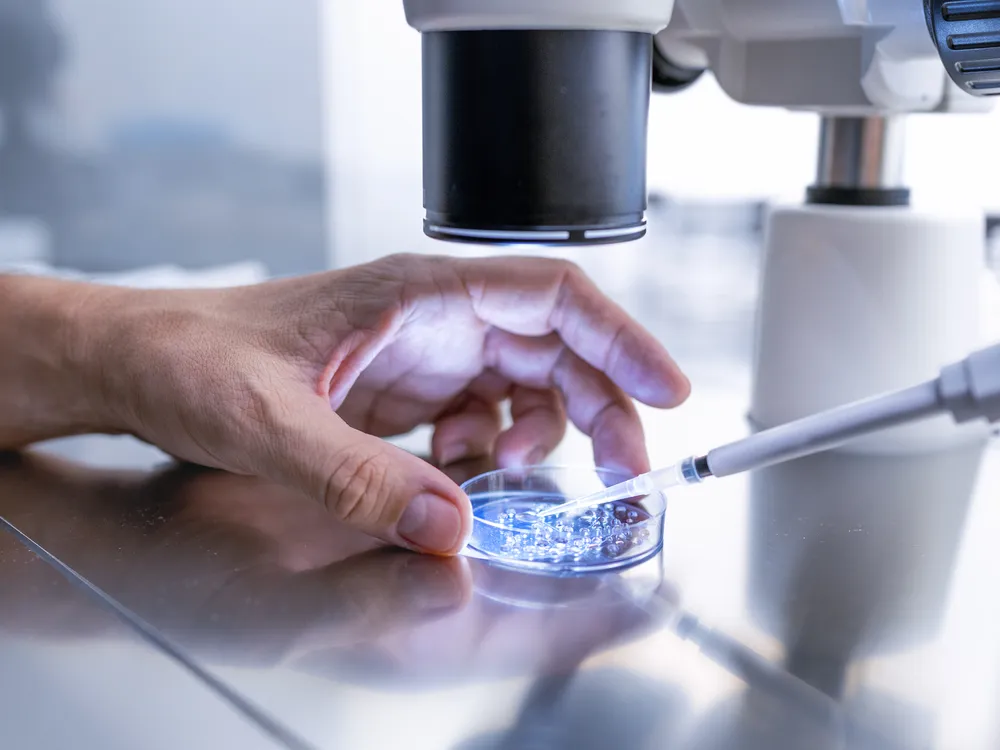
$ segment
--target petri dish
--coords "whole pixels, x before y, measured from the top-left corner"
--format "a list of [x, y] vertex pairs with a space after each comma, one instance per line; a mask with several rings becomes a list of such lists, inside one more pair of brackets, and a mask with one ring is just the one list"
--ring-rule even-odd
[[535, 518], [533, 512], [626, 480], [630, 476], [613, 470], [591, 467], [534, 466], [486, 473], [466, 482], [461, 486], [471, 500], [474, 520], [468, 547], [478, 555], [500, 565], [519, 570], [547, 574], [567, 574], [608, 571], [628, 567], [649, 559], [661, 550], [666, 499], [662, 493], [654, 493], [589, 509], [541, 519]]

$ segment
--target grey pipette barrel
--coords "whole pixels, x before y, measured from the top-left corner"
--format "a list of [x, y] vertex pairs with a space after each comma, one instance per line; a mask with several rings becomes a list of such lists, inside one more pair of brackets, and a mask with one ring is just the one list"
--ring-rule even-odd
[[991, 422], [1000, 421], [1000, 343], [974, 353], [962, 361], [944, 368], [939, 378], [912, 387], [840, 407], [767, 430], [710, 451], [705, 458], [712, 476], [721, 477], [765, 467], [835, 447], [867, 434], [947, 412], [959, 423], [981, 418]]
[[790, 460], [838, 446], [854, 438], [877, 430], [896, 426], [944, 411], [945, 407], [939, 400], [935, 380], [908, 389], [818, 414], [758, 433], [749, 437], [712, 450], [706, 456], [712, 474], [717, 477], [728, 476]]
[[1000, 343], [972, 354], [964, 360], [945, 367], [938, 378], [915, 386], [830, 410], [777, 427], [715, 449], [702, 456], [691, 456], [675, 464], [654, 470], [603, 490], [573, 499], [536, 514], [540, 518], [617, 500], [637, 497], [659, 489], [686, 484], [696, 484], [711, 476], [722, 477], [762, 468], [832, 448], [858, 437], [942, 413], [949, 413], [960, 423], [982, 418], [990, 422], [1000, 421]]

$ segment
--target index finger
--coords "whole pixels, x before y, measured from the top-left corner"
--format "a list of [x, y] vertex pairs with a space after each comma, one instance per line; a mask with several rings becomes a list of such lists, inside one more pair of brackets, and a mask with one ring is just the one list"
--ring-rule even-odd
[[652, 406], [669, 408], [682, 403], [690, 392], [690, 383], [664, 347], [643, 327], [603, 293], [578, 266], [566, 261], [542, 258], [508, 257], [462, 261], [457, 266], [478, 317], [486, 323], [511, 333], [527, 336], [542, 336], [555, 332], [577, 356], [606, 375], [632, 397]]

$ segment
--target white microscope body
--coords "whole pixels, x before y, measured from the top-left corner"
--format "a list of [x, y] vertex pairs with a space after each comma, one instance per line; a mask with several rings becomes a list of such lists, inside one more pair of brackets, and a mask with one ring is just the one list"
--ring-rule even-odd
[[[902, 177], [904, 119], [907, 113], [983, 110], [987, 101], [967, 94], [949, 78], [930, 33], [921, 0], [678, 0], [671, 24], [655, 41], [671, 58], [691, 67], [710, 67], [725, 92], [738, 102], [813, 111], [823, 116], [817, 177], [805, 204], [774, 208], [768, 220], [758, 316], [750, 416], [756, 428], [767, 428], [929, 377], [942, 366], [979, 346], [979, 296], [985, 249], [985, 218], [979, 207], [919, 208], [911, 205]], [[873, 452], [915, 452], [983, 438], [983, 427], [961, 428], [944, 419], [901, 428], [852, 443], [846, 450]]]
[[[768, 223], [750, 416], [761, 429], [932, 377], [943, 366], [977, 348], [980, 274], [985, 258], [985, 221], [979, 209], [924, 210], [912, 206], [902, 178], [904, 121], [908, 113], [983, 110], [981, 94], [1000, 85], [1000, 2], [973, 0], [437, 0], [403, 0], [409, 23], [423, 34], [425, 232], [432, 237], [457, 241], [571, 244], [628, 241], [644, 234], [646, 129], [650, 76], [683, 85], [701, 69], [710, 68], [727, 94], [740, 103], [813, 111], [823, 118], [818, 173], [805, 204], [774, 209]], [[850, 450], [911, 452], [980, 438], [944, 419], [851, 443]], [[705, 152], [706, 167], [724, 170]]]

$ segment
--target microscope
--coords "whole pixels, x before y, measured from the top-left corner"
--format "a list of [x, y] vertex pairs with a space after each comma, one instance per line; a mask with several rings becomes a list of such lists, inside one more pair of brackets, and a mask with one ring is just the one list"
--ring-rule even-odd
[[[494, 244], [569, 245], [625, 242], [645, 235], [647, 115], [650, 91], [679, 91], [710, 69], [727, 95], [739, 103], [816, 112], [821, 134], [816, 177], [800, 205], [774, 207], [767, 221], [749, 417], [755, 429], [766, 429], [817, 412], [926, 379], [979, 346], [979, 295], [985, 255], [985, 217], [979, 207], [916, 207], [903, 180], [905, 123], [908, 114], [985, 111], [1000, 88], [1000, 0], [616, 0], [403, 0], [408, 22], [422, 33], [425, 234], [436, 239]], [[957, 427], [946, 418], [898, 428], [851, 444], [849, 451], [918, 453], [985, 438], [981, 427]], [[706, 151], [704, 164], [725, 179], [725, 165], [714, 164]]]

